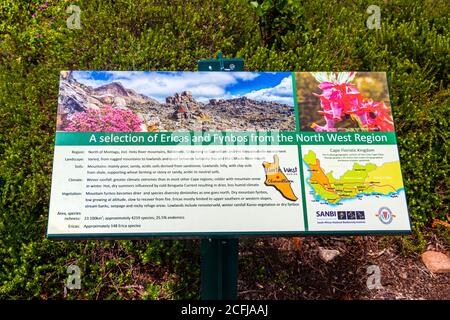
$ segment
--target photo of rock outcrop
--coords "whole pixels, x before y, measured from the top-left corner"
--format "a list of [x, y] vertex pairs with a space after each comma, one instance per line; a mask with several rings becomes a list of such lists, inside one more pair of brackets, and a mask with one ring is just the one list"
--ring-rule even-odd
[[296, 131], [291, 73], [287, 72], [258, 73], [246, 72], [153, 72], [61, 71], [58, 105], [57, 131], [127, 131], [134, 132], [177, 131]]

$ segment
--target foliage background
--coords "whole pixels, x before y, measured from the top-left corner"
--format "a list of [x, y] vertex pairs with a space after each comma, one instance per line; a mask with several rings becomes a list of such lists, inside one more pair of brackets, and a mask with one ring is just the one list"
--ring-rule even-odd
[[[448, 139], [450, 111], [449, 70], [450, 58], [450, 8], [446, 0], [411, 1], [407, 0], [377, 1], [349, 0], [259, 1], [264, 10], [256, 10], [248, 1], [238, 0], [182, 1], [178, 0], [122, 0], [48, 1], [48, 6], [41, 11], [44, 1], [25, 1], [3, 0], [0, 7], [0, 299], [60, 298], [151, 299], [197, 298], [199, 294], [198, 241], [102, 241], [58, 242], [45, 240], [49, 200], [59, 71], [71, 69], [88, 70], [194, 70], [198, 59], [213, 59], [219, 50], [227, 57], [244, 57], [247, 70], [272, 71], [387, 71], [390, 82], [390, 92], [399, 143], [400, 155], [414, 231], [412, 236], [402, 238], [402, 243], [409, 243], [416, 250], [424, 250], [424, 231], [434, 218], [444, 219], [449, 210]], [[83, 290], [63, 291], [67, 265], [78, 264], [83, 272]], [[382, 11], [381, 30], [366, 29], [367, 7], [372, 4], [379, 5]], [[66, 20], [70, 15], [64, 11], [71, 3], [81, 7], [81, 29], [67, 29]]]

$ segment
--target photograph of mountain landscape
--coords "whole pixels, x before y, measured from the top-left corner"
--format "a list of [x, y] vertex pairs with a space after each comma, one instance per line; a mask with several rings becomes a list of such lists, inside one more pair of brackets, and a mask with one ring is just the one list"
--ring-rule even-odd
[[198, 72], [93, 71], [62, 71], [60, 75], [60, 84], [58, 104], [57, 131], [145, 132], [168, 131], [295, 131], [295, 121], [292, 77], [290, 72]]

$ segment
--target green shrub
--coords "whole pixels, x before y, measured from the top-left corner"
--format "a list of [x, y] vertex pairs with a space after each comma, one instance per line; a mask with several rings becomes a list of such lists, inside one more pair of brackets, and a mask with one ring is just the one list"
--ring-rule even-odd
[[[199, 272], [198, 241], [88, 241], [72, 242], [50, 241], [45, 239], [49, 200], [59, 71], [68, 69], [149, 70], [194, 70], [198, 59], [214, 58], [219, 50], [227, 57], [244, 57], [247, 70], [274, 71], [334, 71], [350, 70], [387, 71], [390, 81], [390, 92], [398, 134], [399, 148], [410, 213], [415, 231], [415, 237], [405, 239], [405, 249], [422, 250], [424, 241], [420, 231], [435, 218], [445, 219], [445, 213], [449, 213], [448, 176], [448, 139], [450, 111], [449, 71], [450, 41], [450, 9], [446, 0], [394, 1], [330, 0], [280, 1], [284, 6], [270, 7], [259, 16], [249, 1], [239, 0], [185, 1], [86, 0], [77, 2], [81, 9], [81, 30], [67, 29], [65, 9], [69, 2], [51, 1], [45, 10], [37, 10], [45, 1], [26, 1], [4, 0], [0, 8], [0, 299], [60, 298], [77, 299], [150, 299], [195, 298], [199, 296]], [[82, 273], [82, 290], [70, 290], [64, 295], [67, 265], [78, 264]], [[367, 6], [378, 4], [382, 11], [381, 30], [368, 30], [365, 25]], [[38, 11], [37, 18], [31, 16]]]

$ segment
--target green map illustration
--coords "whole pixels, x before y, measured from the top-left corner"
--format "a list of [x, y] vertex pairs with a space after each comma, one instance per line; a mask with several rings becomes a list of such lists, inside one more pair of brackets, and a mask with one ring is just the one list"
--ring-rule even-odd
[[345, 199], [353, 199], [360, 195], [384, 195], [386, 196], [397, 193], [404, 188], [403, 186], [399, 161], [387, 162], [379, 166], [373, 163], [369, 163], [362, 165], [354, 163], [352, 169], [345, 172], [339, 177], [335, 177], [332, 171], [326, 172], [322, 166], [320, 160], [314, 151], [310, 150], [303, 158], [310, 174], [307, 181], [312, 188], [316, 199], [321, 199], [331, 204], [336, 204]]

